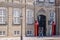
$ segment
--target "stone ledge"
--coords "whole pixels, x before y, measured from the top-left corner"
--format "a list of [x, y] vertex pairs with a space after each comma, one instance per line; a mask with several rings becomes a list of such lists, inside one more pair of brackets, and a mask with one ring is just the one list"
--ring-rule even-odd
[[7, 37], [3, 37], [5, 38], [1, 37], [0, 40], [20, 40], [20, 37], [9, 37], [11, 38]]

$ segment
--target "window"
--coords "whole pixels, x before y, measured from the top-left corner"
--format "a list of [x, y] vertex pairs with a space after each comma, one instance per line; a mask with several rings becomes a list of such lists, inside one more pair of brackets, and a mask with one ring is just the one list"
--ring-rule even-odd
[[50, 14], [50, 17], [54, 17], [54, 13], [52, 11]]
[[19, 35], [21, 33], [18, 31], [14, 31], [15, 36], [16, 35]]
[[26, 19], [27, 24], [33, 24], [34, 22], [33, 14], [33, 10], [27, 9], [26, 12], [26, 17], [27, 21]]
[[0, 24], [6, 24], [6, 9], [4, 8], [0, 8]]
[[38, 0], [42, 2], [45, 0]]
[[3, 31], [3, 35], [5, 35], [5, 31]]
[[32, 34], [32, 31], [27, 31], [27, 34]]
[[49, 0], [49, 3], [54, 3], [56, 1], [54, 0]]
[[33, 36], [33, 34], [31, 30], [28, 30], [27, 32], [27, 36]]
[[4, 36], [5, 35], [5, 31], [0, 31], [0, 36]]
[[55, 23], [55, 12], [51, 12], [50, 15], [50, 23], [51, 25], [54, 20]]
[[46, 0], [37, 0], [37, 2], [44, 2]]
[[55, 19], [55, 12], [51, 12], [50, 14], [50, 18], [53, 19]]
[[0, 35], [2, 35], [2, 31], [0, 31]]
[[13, 24], [21, 24], [21, 17], [20, 19], [21, 15], [21, 9], [17, 8], [14, 8], [13, 11]]

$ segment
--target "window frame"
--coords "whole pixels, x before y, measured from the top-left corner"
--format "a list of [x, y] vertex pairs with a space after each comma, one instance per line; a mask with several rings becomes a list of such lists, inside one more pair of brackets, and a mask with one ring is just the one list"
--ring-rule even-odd
[[[34, 18], [33, 17], [34, 17], [34, 15], [33, 16], [34, 13], [32, 9], [28, 9], [26, 10], [26, 23], [27, 25], [33, 25], [34, 24]], [[31, 20], [33, 20], [31, 21], [32, 23], [29, 22], [31, 17], [32, 18]], [[31, 15], [32, 17], [29, 16]], [[32, 14], [30, 14], [31, 12]], [[29, 11], [30, 11], [30, 12]], [[29, 12], [29, 13], [28, 12]], [[33, 21], [33, 22], [32, 21]]]

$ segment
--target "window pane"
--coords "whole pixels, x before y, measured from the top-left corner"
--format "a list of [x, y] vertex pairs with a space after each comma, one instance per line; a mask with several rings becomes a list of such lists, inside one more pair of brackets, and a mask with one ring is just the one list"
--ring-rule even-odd
[[5, 31], [3, 31], [3, 35], [5, 35]]
[[0, 35], [2, 35], [2, 31], [0, 31]]
[[18, 17], [14, 17], [13, 21], [15, 22], [12, 23], [16, 24], [20, 24], [20, 18]]
[[17, 34], [19, 34], [19, 31], [17, 31]]
[[33, 36], [33, 34], [31, 30], [28, 30], [26, 36], [30, 36], [28, 37]]
[[2, 16], [5, 17], [6, 17], [6, 12], [5, 8], [2, 12]]
[[17, 35], [19, 34], [19, 31], [14, 31], [14, 34]]
[[16, 31], [14, 31], [15, 36], [16, 35]]
[[18, 9], [20, 8], [14, 8], [13, 12], [13, 16], [16, 17], [20, 17], [21, 15], [21, 10]]
[[0, 16], [2, 16], [2, 10], [0, 8]]
[[6, 15], [6, 10], [4, 9], [0, 9], [0, 16], [5, 17]]
[[50, 22], [51, 25], [54, 20], [55, 23], [55, 12], [51, 12], [50, 15], [50, 20], [51, 24]]
[[51, 12], [50, 15], [50, 17], [53, 17], [51, 18], [55, 17], [55, 13], [53, 12]]
[[27, 34], [29, 34], [29, 31], [27, 31]]
[[27, 18], [27, 24], [33, 24], [33, 20], [34, 22], [33, 18]]
[[27, 31], [27, 34], [32, 34], [32, 31]]
[[5, 18], [1, 17], [0, 18], [0, 24], [5, 24]]

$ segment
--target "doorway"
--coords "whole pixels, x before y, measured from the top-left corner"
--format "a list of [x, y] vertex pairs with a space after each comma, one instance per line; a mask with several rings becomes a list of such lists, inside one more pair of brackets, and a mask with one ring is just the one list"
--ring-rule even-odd
[[38, 33], [39, 31], [38, 36], [46, 36], [46, 16], [44, 15], [38, 15], [37, 18], [39, 25], [38, 29], [39, 27], [38, 31]]

